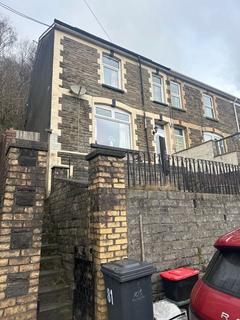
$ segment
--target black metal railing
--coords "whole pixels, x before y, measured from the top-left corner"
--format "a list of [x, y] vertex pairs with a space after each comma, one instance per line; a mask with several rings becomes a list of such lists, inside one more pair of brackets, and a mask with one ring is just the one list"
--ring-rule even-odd
[[131, 152], [126, 152], [126, 161], [127, 181], [128, 187], [149, 186], [158, 186], [163, 187], [168, 186], [173, 189], [188, 192], [213, 193], [222, 194], [238, 194], [240, 191], [240, 166], [228, 164], [221, 162], [202, 160], [198, 160], [189, 158], [185, 158], [175, 155], [169, 156], [167, 155], [163, 156], [152, 153], [151, 154], [143, 152]]

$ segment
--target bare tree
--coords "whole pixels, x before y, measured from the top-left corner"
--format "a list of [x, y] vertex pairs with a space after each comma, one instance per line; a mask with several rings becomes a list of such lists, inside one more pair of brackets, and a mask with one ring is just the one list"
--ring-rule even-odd
[[15, 32], [12, 27], [6, 19], [0, 19], [0, 133], [6, 129], [6, 128], [13, 127], [17, 129], [22, 129], [24, 125], [25, 114], [26, 110], [26, 104], [28, 96], [32, 66], [33, 66], [36, 48], [36, 44], [27, 40], [18, 43]]
[[0, 17], [0, 56], [1, 56], [8, 50], [13, 47], [13, 46], [17, 39], [15, 30], [13, 28], [10, 24], [8, 20], [8, 19]]

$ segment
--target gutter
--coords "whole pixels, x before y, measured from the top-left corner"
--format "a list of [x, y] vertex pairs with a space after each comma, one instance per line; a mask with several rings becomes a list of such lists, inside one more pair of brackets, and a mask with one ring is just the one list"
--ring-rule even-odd
[[[136, 53], [130, 50], [124, 48], [111, 42], [96, 36], [92, 34], [78, 28], [73, 27], [59, 20], [55, 19], [54, 24], [50, 27], [50, 31], [53, 28], [75, 36], [82, 39], [92, 43], [103, 48], [107, 50], [111, 50], [132, 60], [138, 61], [139, 56], [143, 64], [156, 70], [156, 68], [170, 76], [175, 77], [179, 79], [195, 86], [204, 90], [210, 91], [220, 96], [229, 100], [235, 99], [235, 96], [229, 94], [211, 86], [175, 71], [170, 68], [157, 63], [150, 59]], [[238, 102], [240, 105], [240, 98], [238, 98]], [[40, 39], [46, 34], [47, 30]]]

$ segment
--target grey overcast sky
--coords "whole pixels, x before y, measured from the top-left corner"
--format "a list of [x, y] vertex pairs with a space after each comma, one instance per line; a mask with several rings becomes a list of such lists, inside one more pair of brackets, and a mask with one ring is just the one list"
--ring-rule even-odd
[[[103, 0], [88, 0], [88, 2], [110, 35], [114, 43], [141, 54], [175, 70], [240, 97], [240, 43], [239, 39], [240, 29], [240, 0]], [[82, 0], [38, 0], [0, 0], [15, 9], [49, 24], [56, 18], [101, 37], [107, 38]], [[46, 28], [11, 13], [0, 7], [0, 14], [8, 16], [18, 32], [20, 38], [37, 39]]]

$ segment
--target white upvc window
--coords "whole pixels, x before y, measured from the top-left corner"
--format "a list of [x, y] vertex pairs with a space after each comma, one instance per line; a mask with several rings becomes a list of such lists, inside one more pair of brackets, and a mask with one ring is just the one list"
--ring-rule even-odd
[[209, 118], [215, 118], [213, 102], [213, 100], [211, 96], [204, 94], [203, 95], [203, 101], [205, 116]]
[[120, 148], [129, 149], [131, 148], [131, 118], [130, 114], [119, 109], [103, 105], [96, 105], [95, 116], [96, 128], [95, 126], [96, 142], [97, 144]]
[[164, 102], [163, 84], [163, 79], [160, 75], [154, 74], [152, 74], [152, 80], [153, 96], [153, 100], [157, 102]]
[[171, 101], [171, 105], [176, 108], [181, 109], [182, 109], [182, 105], [181, 92], [180, 84], [176, 82], [172, 81], [170, 81], [170, 87]]
[[174, 127], [175, 142], [175, 146], [176, 152], [180, 151], [186, 148], [185, 138], [184, 129], [179, 127]]
[[115, 58], [105, 55], [104, 54], [102, 59], [103, 65], [103, 78], [104, 84], [108, 85], [115, 88], [121, 89], [121, 64], [119, 60]]

